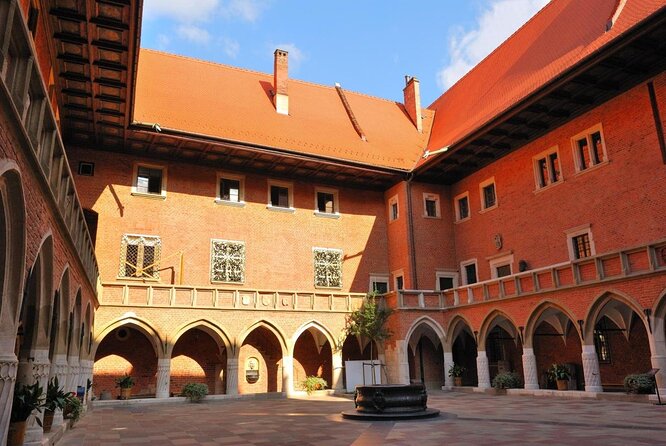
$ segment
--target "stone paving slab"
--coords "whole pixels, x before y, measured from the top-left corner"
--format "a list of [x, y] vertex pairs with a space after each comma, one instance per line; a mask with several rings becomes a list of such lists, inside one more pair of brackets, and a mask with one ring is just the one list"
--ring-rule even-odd
[[98, 407], [82, 419], [75, 429], [67, 432], [59, 444], [64, 446], [151, 445], [309, 445], [326, 446], [349, 445], [361, 446], [376, 445], [492, 445], [496, 446], [521, 444], [540, 445], [643, 445], [666, 444], [666, 406], [657, 406], [647, 403], [539, 398], [523, 396], [475, 394], [433, 391], [429, 395], [429, 406], [439, 409], [448, 416], [435, 419], [397, 422], [344, 420], [339, 413], [354, 406], [349, 398], [327, 396], [291, 399], [211, 400], [200, 403], [130, 405]]

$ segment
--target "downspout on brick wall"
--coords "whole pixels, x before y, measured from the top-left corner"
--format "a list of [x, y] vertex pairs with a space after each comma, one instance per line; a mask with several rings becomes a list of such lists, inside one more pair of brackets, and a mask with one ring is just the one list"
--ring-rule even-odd
[[416, 266], [415, 244], [414, 229], [412, 207], [413, 209], [412, 202], [411, 183], [414, 174], [410, 173], [407, 178], [406, 183], [407, 205], [407, 220], [408, 242], [408, 253], [410, 260], [411, 277], [412, 283], [411, 289], [419, 290]]

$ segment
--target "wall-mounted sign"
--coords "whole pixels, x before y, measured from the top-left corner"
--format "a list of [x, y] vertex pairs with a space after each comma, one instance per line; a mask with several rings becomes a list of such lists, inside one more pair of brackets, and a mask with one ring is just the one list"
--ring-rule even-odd
[[251, 384], [256, 383], [259, 379], [259, 361], [256, 357], [251, 357], [246, 360], [245, 369], [245, 373], [246, 381]]

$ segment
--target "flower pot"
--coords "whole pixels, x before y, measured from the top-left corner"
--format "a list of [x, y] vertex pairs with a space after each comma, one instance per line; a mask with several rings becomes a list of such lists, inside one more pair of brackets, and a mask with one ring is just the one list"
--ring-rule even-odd
[[568, 380], [564, 380], [558, 379], [557, 381], [556, 379], [557, 385], [557, 390], [562, 391], [568, 390], [568, 386], [569, 382]]
[[25, 433], [26, 429], [26, 420], [21, 422], [14, 422], [10, 423], [9, 428], [7, 442], [7, 446], [22, 446], [24, 442]]
[[454, 386], [459, 387], [461, 387], [463, 385], [462, 381], [462, 377], [454, 377]]
[[43, 431], [46, 433], [50, 432], [52, 427], [55, 411], [45, 410], [44, 412], [43, 419], [42, 424], [43, 422]]
[[122, 400], [126, 400], [130, 399], [131, 395], [131, 388], [121, 388], [120, 391], [120, 399]]

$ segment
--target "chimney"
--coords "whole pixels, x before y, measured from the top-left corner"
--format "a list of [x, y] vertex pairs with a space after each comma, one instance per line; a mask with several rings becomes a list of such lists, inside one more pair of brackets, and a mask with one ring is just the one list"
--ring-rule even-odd
[[274, 83], [273, 87], [274, 93], [273, 100], [277, 113], [288, 115], [289, 113], [289, 103], [287, 87], [288, 73], [288, 52], [277, 48], [274, 54]]
[[404, 104], [407, 112], [419, 132], [422, 132], [422, 119], [420, 97], [420, 85], [418, 79], [415, 77], [409, 76], [405, 76], [406, 87], [403, 89], [404, 97]]

